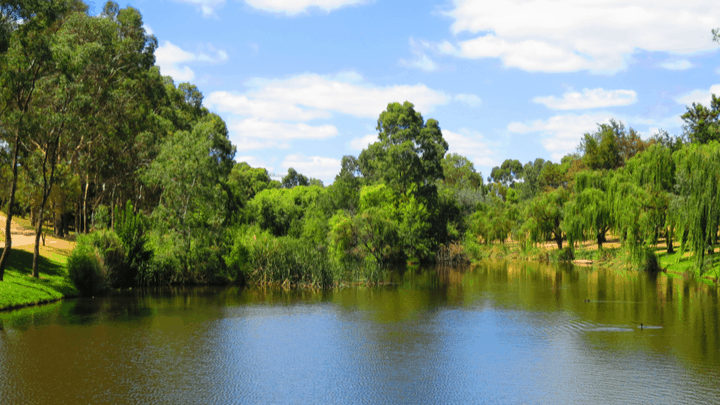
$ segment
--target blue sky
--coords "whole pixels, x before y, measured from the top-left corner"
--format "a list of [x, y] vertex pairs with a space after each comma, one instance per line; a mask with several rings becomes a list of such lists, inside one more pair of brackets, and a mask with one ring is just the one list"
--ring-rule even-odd
[[238, 149], [237, 159], [282, 174], [290, 167], [330, 184], [339, 170], [342, 155], [356, 155], [376, 137], [376, 119], [390, 101], [412, 101], [425, 118], [437, 118], [452, 151], [467, 156], [484, 175], [508, 157], [524, 163], [539, 157], [556, 161], [575, 150], [583, 134], [614, 117], [648, 137], [661, 128], [676, 136], [682, 133], [681, 115], [689, 102], [709, 103], [711, 91], [720, 95], [720, 45], [712, 42], [711, 28], [720, 27], [720, 9], [715, 1], [579, 0], [454, 0], [450, 1], [358, 0], [137, 0], [124, 3], [140, 10], [148, 30], [158, 38], [157, 63], [164, 75], [196, 84], [205, 95], [205, 105], [227, 121], [231, 139]]

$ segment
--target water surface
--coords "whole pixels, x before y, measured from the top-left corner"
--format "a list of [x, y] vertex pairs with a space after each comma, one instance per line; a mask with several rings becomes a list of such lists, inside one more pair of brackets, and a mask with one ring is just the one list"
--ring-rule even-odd
[[312, 292], [248, 288], [181, 288], [133, 292], [115, 296], [78, 299], [0, 314], [0, 403], [12, 403], [414, 403], [719, 403], [720, 393], [720, 306], [717, 287], [691, 281], [644, 274], [522, 263], [489, 263], [462, 270], [414, 269], [392, 275], [392, 285]]

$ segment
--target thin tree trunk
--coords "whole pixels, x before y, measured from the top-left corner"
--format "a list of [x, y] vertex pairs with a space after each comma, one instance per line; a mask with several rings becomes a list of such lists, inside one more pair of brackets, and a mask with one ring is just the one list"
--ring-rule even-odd
[[89, 174], [86, 174], [86, 186], [84, 195], [83, 200], [83, 233], [87, 233], [88, 231], [87, 205], [88, 193], [90, 184], [89, 183]]
[[15, 203], [15, 196], [17, 187], [18, 167], [18, 161], [20, 138], [19, 132], [16, 132], [14, 153], [13, 154], [13, 167], [12, 171], [13, 175], [7, 213], [5, 232], [5, 247], [0, 258], [0, 281], [3, 281], [6, 264], [12, 247], [11, 224], [13, 213], [13, 207]]
[[44, 217], [43, 213], [44, 209], [45, 201], [43, 201], [42, 207], [38, 216], [39, 217], [37, 222], [36, 229], [35, 237], [34, 252], [32, 268], [32, 276], [39, 279], [39, 260], [40, 254], [39, 249], [39, 245], [42, 232], [42, 228]]

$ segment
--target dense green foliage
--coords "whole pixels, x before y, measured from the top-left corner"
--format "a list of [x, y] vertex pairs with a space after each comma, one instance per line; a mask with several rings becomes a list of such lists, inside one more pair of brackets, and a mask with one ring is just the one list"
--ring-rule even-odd
[[33, 275], [39, 277], [39, 248], [45, 222], [50, 217], [56, 236], [66, 236], [71, 228], [82, 236], [70, 261], [70, 274], [84, 292], [152, 284], [238, 282], [326, 287], [345, 282], [377, 282], [389, 264], [410, 262], [453, 261], [466, 257], [462, 249], [479, 258], [483, 250], [507, 244], [530, 250], [547, 243], [557, 247], [557, 260], [570, 260], [578, 242], [593, 241], [601, 251], [608, 238], [616, 238], [646, 268], [656, 267], [647, 250], [664, 239], [669, 254], [678, 243], [682, 252], [690, 251], [699, 269], [713, 265], [720, 227], [720, 99], [714, 96], [709, 107], [693, 104], [681, 118], [686, 122], [682, 138], [662, 132], [644, 141], [635, 130], [613, 120], [584, 135], [576, 153], [563, 157], [560, 162], [507, 160], [491, 170], [486, 184], [469, 159], [449, 151], [438, 120], [424, 118], [411, 102], [390, 102], [377, 119], [378, 138], [356, 157], [345, 155], [333, 183], [327, 186], [290, 168], [281, 181], [272, 180], [267, 170], [234, 161], [236, 148], [229, 140], [226, 122], [205, 108], [201, 91], [190, 83], [176, 84], [154, 65], [157, 40], [146, 32], [139, 11], [108, 1], [101, 16], [88, 16], [86, 5], [80, 0], [18, 1], [0, 4], [0, 181], [0, 200], [7, 208], [7, 245], [0, 260], [0, 281], [10, 252], [10, 224], [15, 213], [29, 213], [37, 232]]

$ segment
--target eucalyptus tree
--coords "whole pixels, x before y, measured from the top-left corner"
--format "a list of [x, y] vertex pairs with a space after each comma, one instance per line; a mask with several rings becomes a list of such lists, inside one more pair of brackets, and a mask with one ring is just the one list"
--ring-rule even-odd
[[521, 179], [523, 175], [523, 166], [517, 159], [507, 159], [499, 166], [493, 167], [490, 176], [488, 178], [488, 182], [492, 182], [500, 184], [507, 188], [508, 187], [513, 187], [517, 181]]
[[227, 194], [223, 186], [231, 169], [235, 151], [229, 140], [226, 126], [220, 117], [210, 113], [193, 126], [192, 131], [177, 131], [166, 139], [158, 156], [143, 174], [143, 182], [160, 190], [160, 202], [151, 215], [153, 226], [149, 237], [155, 252], [156, 266], [171, 272], [170, 281], [185, 282], [193, 278], [203, 279], [211, 275], [214, 266], [222, 265], [221, 238], [228, 218], [227, 207]]
[[441, 213], [437, 189], [437, 181], [444, 178], [442, 161], [449, 146], [444, 139], [438, 121], [431, 119], [425, 120], [409, 101], [402, 104], [396, 102], [388, 104], [387, 109], [381, 113], [377, 122], [378, 140], [360, 153], [359, 161], [361, 172], [369, 182], [382, 182], [394, 192], [401, 207], [401, 218], [398, 225], [403, 247], [424, 257], [439, 243], [443, 243], [447, 238], [447, 226], [446, 219]]
[[465, 157], [454, 153], [450, 153], [445, 156], [442, 161], [443, 172], [444, 180], [438, 180], [438, 187], [440, 192], [447, 191], [460, 206], [464, 215], [467, 216], [474, 212], [478, 204], [485, 200], [485, 190], [483, 182], [482, 174], [476, 171], [473, 163]]
[[293, 188], [299, 186], [306, 186], [310, 185], [309, 179], [302, 174], [297, 172], [294, 168], [288, 168], [288, 174], [282, 178], [282, 186], [288, 189]]
[[542, 158], [538, 158], [534, 161], [526, 163], [523, 167], [522, 178], [522, 182], [516, 184], [516, 188], [518, 191], [519, 196], [521, 200], [529, 200], [533, 198], [541, 191], [540, 182], [540, 175], [542, 170], [545, 165], [551, 163], [550, 161], [546, 161]]
[[28, 145], [38, 124], [32, 115], [33, 105], [37, 88], [41, 79], [55, 73], [54, 55], [51, 44], [56, 34], [62, 27], [70, 10], [84, 10], [84, 3], [71, 0], [41, 1], [19, 1], [6, 1], [2, 3], [3, 21], [8, 19], [7, 11], [11, 9], [13, 18], [23, 22], [9, 30], [6, 22], [3, 37], [5, 52], [0, 53], [0, 121], [2, 140], [8, 144], [12, 155], [10, 190], [8, 194], [8, 205], [5, 234], [5, 248], [0, 259], [0, 280], [2, 280], [6, 263], [12, 247], [11, 225], [17, 185], [19, 160], [23, 145]]
[[[90, 193], [93, 188], [95, 198], [93, 205], [97, 205], [104, 194], [115, 194], [117, 187], [138, 186], [136, 171], [138, 167], [147, 165], [155, 155], [165, 134], [172, 132], [173, 125], [167, 119], [160, 117], [160, 111], [167, 104], [165, 83], [154, 66], [154, 52], [158, 43], [153, 36], [146, 34], [140, 13], [131, 7], [120, 9], [115, 2], [107, 2], [101, 15], [97, 17], [86, 17], [87, 23], [98, 26], [96, 33], [103, 52], [87, 66], [87, 71], [84, 77], [87, 88], [86, 96], [94, 100], [93, 106], [85, 111], [81, 125], [77, 132], [81, 133], [71, 157], [76, 173], [82, 180], [83, 192], [77, 215], [81, 220], [76, 228], [83, 230], [87, 229]], [[134, 196], [117, 194], [114, 199], [121, 201]]]
[[360, 165], [358, 159], [351, 155], [345, 155], [341, 161], [341, 170], [336, 176], [333, 183], [329, 188], [329, 194], [335, 209], [346, 210], [352, 214], [356, 213], [359, 206], [359, 200], [360, 190], [363, 180], [360, 169]]
[[[387, 109], [381, 113], [377, 121], [378, 141], [368, 146], [360, 155], [360, 163], [363, 173], [371, 173], [372, 180], [376, 181], [380, 180], [401, 194], [414, 189], [413, 193], [430, 199], [436, 192], [435, 181], [443, 179], [442, 160], [449, 146], [444, 139], [438, 121], [431, 119], [425, 121], [420, 113], [416, 111], [413, 104], [407, 101], [402, 104], [396, 102], [388, 104]], [[370, 170], [362, 167], [369, 166]]]
[[684, 122], [684, 127], [685, 136], [693, 142], [702, 144], [714, 141], [720, 141], [720, 98], [713, 94], [709, 108], [699, 103], [694, 103], [690, 106], [686, 107], [686, 112], [681, 117]]

